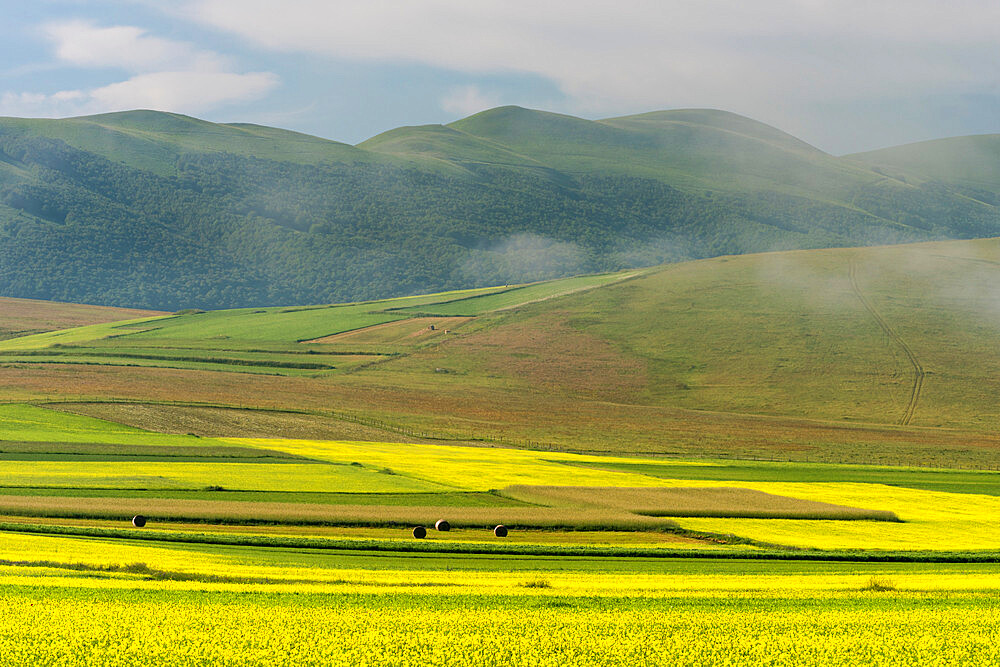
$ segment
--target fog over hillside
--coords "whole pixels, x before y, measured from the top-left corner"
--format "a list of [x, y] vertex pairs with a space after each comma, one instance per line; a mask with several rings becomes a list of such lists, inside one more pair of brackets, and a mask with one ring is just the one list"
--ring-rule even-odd
[[139, 111], [57, 120], [0, 118], [0, 295], [172, 310], [361, 300], [482, 285], [521, 282], [713, 256], [786, 249], [865, 245], [1000, 235], [1000, 155], [991, 136], [951, 139], [844, 157], [832, 156], [774, 127], [725, 111], [698, 109], [663, 111], [596, 121], [509, 106], [479, 113], [448, 125], [400, 127], [354, 146], [253, 124], [216, 124], [177, 114]]

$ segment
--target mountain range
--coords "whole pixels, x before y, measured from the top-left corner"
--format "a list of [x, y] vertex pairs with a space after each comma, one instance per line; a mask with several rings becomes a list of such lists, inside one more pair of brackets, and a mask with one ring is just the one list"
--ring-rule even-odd
[[137, 111], [59, 120], [0, 118], [0, 295], [167, 310], [353, 301], [493, 284], [504, 284], [731, 254], [777, 250], [1000, 236], [1000, 135], [951, 138], [845, 156], [833, 156], [775, 128], [722, 110], [671, 110], [595, 121], [516, 107], [500, 107], [449, 124], [396, 128], [354, 146], [279, 129], [246, 124], [217, 124], [177, 114]]

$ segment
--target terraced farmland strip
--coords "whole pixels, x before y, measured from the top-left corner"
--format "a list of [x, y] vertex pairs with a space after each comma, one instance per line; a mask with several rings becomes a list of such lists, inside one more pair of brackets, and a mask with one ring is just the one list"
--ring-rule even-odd
[[900, 521], [894, 513], [882, 510], [861, 508], [799, 499], [738, 487], [690, 487], [656, 488], [544, 486], [512, 486], [501, 491], [506, 495], [520, 500], [562, 507], [575, 507], [614, 508], [645, 516], [668, 517], [734, 517], [784, 519]]
[[259, 367], [322, 370], [333, 369], [335, 366], [325, 363], [301, 361], [292, 361], [280, 359], [248, 359], [244, 358], [192, 355], [155, 354], [131, 352], [126, 349], [112, 352], [99, 351], [80, 348], [30, 351], [18, 352], [12, 351], [0, 352], [0, 358], [11, 358], [16, 361], [25, 359], [32, 361], [36, 358], [42, 358], [38, 361], [45, 363], [43, 358], [64, 356], [76, 358], [120, 359], [131, 360], [152, 360]]
[[261, 461], [245, 459], [220, 465], [208, 459], [193, 462], [167, 461], [135, 461], [128, 463], [89, 461], [33, 461], [30, 465], [16, 461], [0, 461], [0, 476], [5, 486], [119, 489], [202, 489], [219, 487], [233, 490], [294, 492], [298, 491], [321, 492], [329, 491], [352, 492], [427, 492], [451, 490], [440, 484], [365, 466], [343, 465], [318, 465], [309, 462], [273, 460]]
[[296, 456], [275, 450], [220, 445], [216, 447], [209, 445], [204, 446], [162, 445], [141, 445], [77, 442], [49, 442], [0, 440], [0, 455], [22, 454], [59, 456], [66, 455], [109, 456], [131, 457], [129, 456], [186, 457], [208, 459], [220, 458], [267, 459], [283, 459], [305, 462], [311, 459]]
[[[0, 341], [0, 350], [20, 350], [39, 349], [58, 344], [73, 344], [103, 339], [118, 336], [131, 335], [152, 327], [157, 323], [172, 319], [173, 316], [151, 316], [127, 321], [123, 323], [104, 323], [37, 334]], [[134, 328], [140, 326], [145, 328]]]
[[2, 515], [75, 519], [114, 519], [126, 521], [138, 513], [150, 518], [151, 528], [157, 521], [214, 523], [239, 525], [276, 524], [329, 526], [393, 526], [405, 529], [417, 525], [433, 526], [438, 519], [446, 518], [454, 528], [472, 528], [488, 530], [501, 523], [515, 529], [541, 528], [545, 529], [635, 531], [670, 529], [676, 524], [667, 518], [638, 516], [618, 510], [589, 510], [524, 506], [468, 507], [421, 505], [360, 505], [232, 501], [218, 500], [112, 497], [0, 495], [0, 511]]
[[[98, 366], [121, 367], [139, 367], [205, 371], [281, 376], [310, 375], [338, 370], [339, 367], [313, 364], [308, 368], [292, 367], [278, 363], [274, 365], [242, 362], [238, 361], [183, 361], [171, 359], [156, 359], [113, 356], [53, 356], [40, 354], [29, 356], [16, 356], [3, 360], [12, 364], [62, 366]], [[367, 357], [351, 365], [356, 366], [371, 362], [371, 357]]]
[[591, 461], [571, 463], [580, 466], [637, 473], [660, 478], [677, 480], [739, 482], [845, 482], [879, 484], [908, 488], [955, 493], [1000, 496], [1000, 473], [993, 471], [979, 471], [915, 468], [752, 461], [729, 461], [709, 462], [705, 465], [678, 466], [654, 462], [636, 462]]
[[388, 492], [378, 493], [356, 492], [308, 492], [244, 491], [221, 489], [158, 489], [154, 490], [134, 489], [63, 488], [41, 487], [12, 487], [0, 486], [0, 495], [17, 496], [39, 496], [86, 498], [106, 498], [198, 500], [226, 503], [241, 503], [245, 506], [256, 503], [368, 506], [390, 506], [456, 508], [477, 507], [525, 507], [526, 503], [496, 494], [473, 492]]
[[365, 424], [351, 422], [330, 416], [282, 411], [255, 410], [210, 406], [121, 403], [62, 403], [50, 405], [51, 409], [106, 419], [139, 428], [166, 433], [191, 433], [206, 437], [270, 437], [277, 433], [287, 438], [356, 441], [384, 441], [411, 442], [420, 440]]

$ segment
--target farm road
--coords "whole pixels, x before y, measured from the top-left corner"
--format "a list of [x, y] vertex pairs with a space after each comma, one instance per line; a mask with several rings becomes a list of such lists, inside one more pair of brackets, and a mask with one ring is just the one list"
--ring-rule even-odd
[[907, 344], [891, 327], [861, 290], [857, 277], [857, 262], [852, 258], [849, 269], [849, 275], [852, 289], [865, 308], [872, 316], [889, 339], [901, 348], [914, 370], [914, 378], [908, 404], [897, 424], [902, 425], [909, 425], [915, 412], [921, 393], [925, 375], [925, 371], [913, 351]]

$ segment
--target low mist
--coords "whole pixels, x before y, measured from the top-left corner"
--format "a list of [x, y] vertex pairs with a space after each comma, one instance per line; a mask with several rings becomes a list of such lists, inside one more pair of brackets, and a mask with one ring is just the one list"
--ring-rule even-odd
[[575, 243], [559, 241], [531, 233], [518, 233], [485, 250], [471, 250], [464, 262], [456, 271], [456, 279], [477, 285], [522, 283], [544, 280], [587, 272], [593, 270], [586, 251]]

